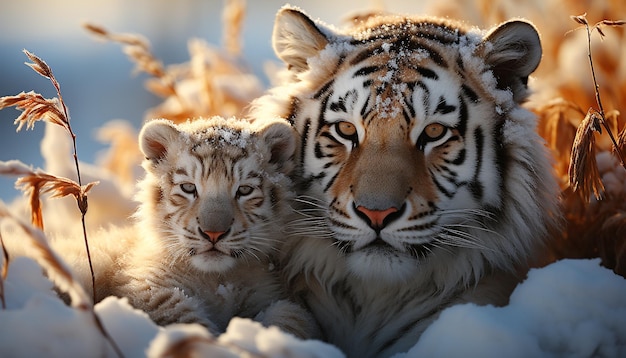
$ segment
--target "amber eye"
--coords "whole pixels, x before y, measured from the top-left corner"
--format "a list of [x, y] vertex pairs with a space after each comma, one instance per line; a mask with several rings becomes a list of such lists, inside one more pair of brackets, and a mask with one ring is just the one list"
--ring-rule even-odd
[[253, 189], [253, 187], [248, 185], [240, 185], [237, 191], [237, 197], [247, 196], [248, 195], [252, 193]]
[[184, 183], [179, 185], [182, 191], [188, 194], [195, 194], [196, 192], [196, 188], [195, 184], [191, 183]]
[[447, 129], [444, 125], [437, 123], [433, 123], [426, 126], [426, 127], [423, 132], [423, 133], [428, 141], [433, 141], [437, 140], [441, 138], [445, 135]]
[[425, 127], [417, 142], [417, 149], [423, 150], [427, 143], [437, 141], [443, 138], [448, 132], [448, 128], [444, 125], [437, 123], [431, 123]]
[[352, 141], [356, 141], [356, 136], [357, 132], [356, 127], [352, 123], [344, 121], [335, 124], [335, 127], [337, 132], [340, 136], [344, 138]]

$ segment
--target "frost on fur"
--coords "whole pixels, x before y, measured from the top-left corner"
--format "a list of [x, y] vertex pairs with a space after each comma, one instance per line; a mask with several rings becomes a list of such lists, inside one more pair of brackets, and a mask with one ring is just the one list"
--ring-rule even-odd
[[292, 289], [304, 296], [329, 339], [352, 357], [365, 354], [390, 355], [410, 346], [444, 306], [463, 301], [504, 304], [508, 294], [556, 225], [558, 189], [542, 139], [535, 133], [536, 118], [520, 105], [528, 98], [528, 76], [537, 68], [543, 51], [536, 28], [525, 20], [509, 20], [484, 33], [449, 20], [416, 16], [372, 15], [340, 30], [314, 20], [297, 8], [285, 7], [277, 13], [273, 35], [274, 49], [290, 74], [285, 81], [255, 102], [253, 115], [260, 118], [281, 116], [292, 123], [302, 137], [298, 160], [298, 213], [289, 227], [292, 237], [283, 258]]

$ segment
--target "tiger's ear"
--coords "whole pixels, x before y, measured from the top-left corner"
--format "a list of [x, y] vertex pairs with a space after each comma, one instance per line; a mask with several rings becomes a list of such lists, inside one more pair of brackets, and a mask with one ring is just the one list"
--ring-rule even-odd
[[296, 149], [296, 134], [294, 129], [289, 124], [281, 122], [275, 122], [260, 130], [260, 138], [269, 149], [270, 158], [269, 163], [277, 165], [278, 169], [285, 174], [290, 174], [293, 169], [294, 161], [294, 157]]
[[180, 134], [178, 130], [174, 126], [173, 122], [163, 119], [155, 119], [145, 124], [142, 129], [139, 135], [139, 145], [141, 151], [148, 160], [157, 161], [165, 157], [169, 146], [173, 144]]
[[285, 62], [290, 70], [297, 72], [301, 72], [308, 69], [307, 59], [317, 55], [321, 50], [325, 48], [329, 41], [315, 23], [304, 13], [294, 8], [288, 7], [283, 7], [276, 15], [272, 37], [272, 42], [274, 50], [278, 57]]
[[504, 89], [509, 88], [513, 93], [513, 97], [516, 102], [522, 102], [527, 96], [527, 83], [529, 75], [538, 67], [542, 56], [542, 49], [539, 35], [535, 27], [529, 22], [521, 20], [513, 20], [504, 23], [491, 30], [483, 41], [490, 44], [484, 59], [491, 67], [498, 82], [498, 87]]

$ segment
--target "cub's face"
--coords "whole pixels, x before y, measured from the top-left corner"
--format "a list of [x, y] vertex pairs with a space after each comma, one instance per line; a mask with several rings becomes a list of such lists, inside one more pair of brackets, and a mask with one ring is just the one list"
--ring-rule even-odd
[[[464, 34], [464, 30], [452, 28], [442, 23], [421, 23], [395, 17], [380, 20], [350, 34], [335, 34], [295, 10], [285, 9], [279, 13], [274, 33], [274, 45], [278, 54], [290, 67], [296, 82], [288, 118], [292, 120], [303, 137], [301, 153], [302, 187], [306, 194], [319, 200], [333, 241], [345, 256], [350, 270], [361, 277], [393, 279], [410, 277], [421, 264], [437, 253], [444, 255], [454, 254], [460, 248], [485, 249], [480, 239], [501, 210], [505, 152], [500, 146], [505, 114], [525, 96], [526, 77], [538, 64], [541, 52], [538, 37], [531, 25], [521, 22], [505, 24], [483, 39]], [[521, 50], [508, 52], [506, 48], [497, 49], [500, 37], [523, 44]]]
[[154, 232], [168, 259], [174, 261], [183, 260], [202, 272], [223, 272], [229, 270], [240, 260], [254, 260], [265, 259], [276, 250], [280, 242], [279, 221], [288, 207], [289, 183], [287, 176], [294, 147], [294, 137], [288, 125], [279, 123], [256, 132], [242, 124], [233, 123], [234, 119], [224, 120], [214, 118], [210, 121], [203, 120], [186, 125], [177, 125], [164, 121], [149, 122], [141, 133], [142, 149], [148, 158], [145, 164], [148, 174], [147, 179], [154, 202], [140, 211], [143, 220], [147, 218], [155, 227]]

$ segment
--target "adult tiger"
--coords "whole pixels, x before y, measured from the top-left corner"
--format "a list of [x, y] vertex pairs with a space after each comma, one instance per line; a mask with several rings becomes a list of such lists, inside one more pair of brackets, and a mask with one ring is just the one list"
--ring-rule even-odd
[[539, 36], [532, 24], [521, 20], [508, 21], [485, 33], [448, 20], [387, 15], [374, 16], [343, 31], [312, 20], [297, 8], [285, 7], [277, 13], [272, 42], [277, 55], [287, 64], [289, 76], [252, 106], [256, 118], [280, 116], [291, 122], [302, 136], [299, 158], [299, 215], [290, 226], [292, 237], [284, 254], [286, 275], [293, 290], [299, 292], [319, 321], [328, 341], [340, 347], [349, 356], [386, 356], [409, 349], [443, 308], [462, 302], [504, 304], [531, 258], [558, 220], [558, 189], [542, 139], [535, 132], [536, 118], [520, 105], [528, 96], [527, 79], [539, 64], [542, 53]]

